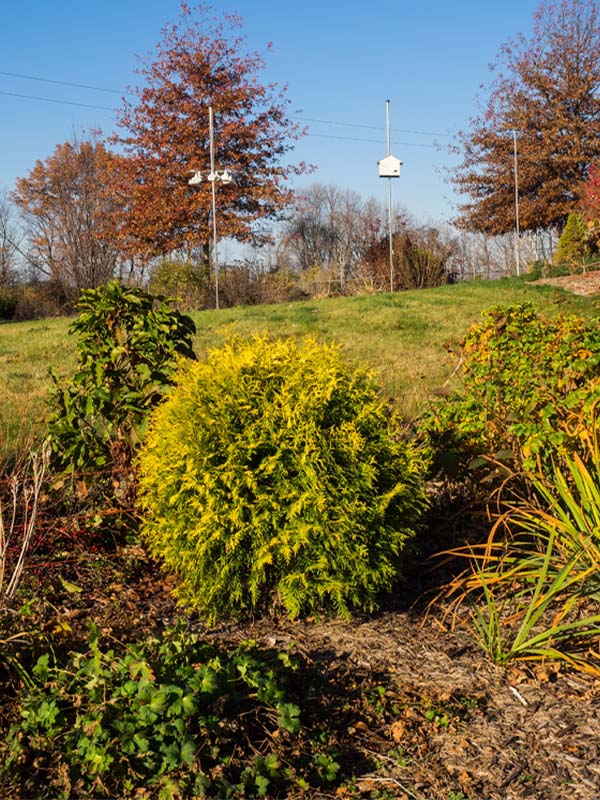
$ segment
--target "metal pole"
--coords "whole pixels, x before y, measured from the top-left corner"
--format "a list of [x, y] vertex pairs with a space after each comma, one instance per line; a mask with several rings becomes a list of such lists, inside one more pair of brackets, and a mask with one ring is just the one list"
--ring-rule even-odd
[[219, 308], [219, 273], [218, 250], [216, 210], [216, 181], [214, 151], [214, 136], [213, 113], [212, 106], [209, 106], [209, 137], [210, 159], [212, 202], [213, 240], [213, 266], [215, 277], [215, 304], [217, 311]]
[[392, 180], [388, 178], [388, 228], [389, 250], [390, 280], [390, 291], [394, 292], [394, 277], [393, 254], [393, 244], [392, 221]]
[[513, 128], [514, 158], [514, 168], [515, 190], [515, 216], [516, 232], [515, 245], [516, 267], [516, 272], [517, 276], [520, 276], [520, 231], [519, 208], [518, 168], [517, 145], [516, 130]]
[[387, 142], [387, 156], [391, 155], [391, 142], [390, 119], [390, 103], [389, 98], [386, 102], [386, 120]]
[[[392, 179], [388, 177], [388, 227], [389, 249], [390, 284], [390, 292], [394, 292], [394, 277], [393, 254], [392, 212]], [[387, 156], [391, 156], [391, 140], [390, 117], [390, 101], [386, 99], [386, 120], [387, 142]]]

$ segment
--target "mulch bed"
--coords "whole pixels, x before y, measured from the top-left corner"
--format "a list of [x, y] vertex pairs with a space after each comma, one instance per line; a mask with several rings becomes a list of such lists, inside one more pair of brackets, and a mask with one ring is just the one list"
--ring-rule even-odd
[[[369, 766], [360, 770], [356, 783], [362, 797], [431, 800], [600, 800], [600, 678], [546, 664], [535, 666], [519, 664], [503, 669], [496, 666], [467, 637], [446, 631], [434, 614], [426, 617], [418, 610], [404, 607], [400, 599], [398, 608], [390, 608], [374, 615], [357, 615], [349, 621], [312, 619], [295, 622], [273, 619], [224, 624], [203, 633], [209, 639], [229, 646], [252, 638], [265, 648], [292, 649], [324, 676], [333, 697], [312, 697], [313, 713], [327, 715], [327, 725], [340, 704], [339, 729], [340, 749]], [[171, 626], [182, 613], [169, 595], [171, 585], [156, 569], [143, 566], [133, 571], [126, 582], [97, 581], [98, 573], [91, 569], [89, 586], [84, 575], [77, 576], [85, 591], [68, 598], [52, 612], [71, 627], [75, 641], [84, 641], [86, 625], [93, 619], [105, 634], [126, 642]], [[380, 715], [354, 714], [351, 704], [369, 695], [373, 704], [381, 703]], [[351, 797], [342, 790], [318, 797]], [[201, 624], [190, 616], [190, 625], [202, 632]], [[348, 698], [347, 708], [342, 710], [342, 699]]]
[[[387, 699], [400, 709], [385, 730], [363, 731], [365, 746], [384, 755], [382, 768], [362, 781], [363, 786], [396, 787], [399, 797], [446, 798], [451, 791], [476, 799], [520, 800], [526, 798], [597, 800], [600, 796], [600, 680], [583, 674], [562, 673], [551, 667], [498, 669], [465, 639], [442, 631], [433, 616], [425, 622], [407, 611], [390, 611], [374, 617], [357, 618], [349, 622], [306, 622], [274, 624], [262, 621], [248, 627], [224, 629], [220, 634], [229, 641], [251, 637], [268, 646], [285, 647], [291, 643], [324, 669], [370, 677], [388, 689]], [[384, 757], [391, 744], [401, 745], [407, 764], [401, 767]], [[431, 709], [439, 711], [431, 720]]]
[[549, 285], [564, 289], [575, 294], [586, 296], [595, 295], [600, 293], [600, 271], [596, 270], [581, 274], [538, 279], [535, 283], [541, 285]]

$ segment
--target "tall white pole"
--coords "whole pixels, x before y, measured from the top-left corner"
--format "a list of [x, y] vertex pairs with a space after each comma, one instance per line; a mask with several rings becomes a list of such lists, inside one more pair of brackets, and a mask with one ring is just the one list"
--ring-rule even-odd
[[[389, 250], [390, 285], [390, 292], [394, 292], [394, 277], [393, 254], [392, 210], [392, 179], [388, 177], [388, 228]], [[390, 117], [390, 101], [386, 99], [386, 121], [387, 143], [387, 156], [391, 156], [391, 140]]]
[[520, 274], [520, 230], [519, 207], [518, 167], [517, 146], [516, 130], [513, 128], [514, 160], [515, 201], [515, 245], [516, 273], [518, 277]]
[[216, 309], [219, 309], [219, 271], [217, 230], [216, 209], [216, 181], [214, 151], [214, 135], [213, 112], [212, 106], [209, 106], [209, 136], [211, 184], [212, 200], [213, 245], [213, 266], [215, 277], [215, 303]]

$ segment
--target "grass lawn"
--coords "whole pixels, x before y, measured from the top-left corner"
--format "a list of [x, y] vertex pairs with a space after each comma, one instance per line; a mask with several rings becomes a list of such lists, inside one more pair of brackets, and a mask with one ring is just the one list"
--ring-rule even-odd
[[[521, 281], [505, 279], [493, 282], [470, 282], [433, 289], [329, 299], [198, 312], [192, 314], [198, 330], [194, 345], [198, 356], [234, 335], [245, 337], [267, 332], [274, 336], [313, 336], [322, 341], [337, 341], [351, 359], [374, 369], [385, 393], [406, 418], [415, 418], [430, 393], [438, 388], [456, 385], [457, 356], [452, 352], [470, 325], [478, 321], [482, 311], [490, 306], [532, 302], [549, 314], [559, 310], [593, 316], [599, 313], [598, 301]], [[2, 388], [2, 404], [0, 410], [0, 451], [5, 454], [15, 450], [31, 435], [40, 435], [49, 410], [49, 396], [52, 384], [49, 373], [51, 367], [64, 379], [71, 374], [76, 365], [76, 341], [68, 332], [70, 319], [59, 318], [0, 325], [0, 384]]]

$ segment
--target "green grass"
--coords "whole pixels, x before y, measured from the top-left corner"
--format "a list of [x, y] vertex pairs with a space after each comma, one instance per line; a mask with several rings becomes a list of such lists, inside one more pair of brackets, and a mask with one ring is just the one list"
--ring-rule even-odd
[[[505, 280], [490, 282], [472, 282], [426, 290], [299, 302], [267, 306], [240, 307], [225, 310], [196, 312], [192, 315], [198, 328], [194, 347], [200, 357], [209, 348], [220, 344], [230, 335], [251, 336], [256, 333], [268, 332], [275, 336], [313, 336], [322, 341], [337, 341], [352, 360], [371, 366], [375, 371], [385, 394], [407, 418], [415, 418], [432, 391], [456, 384], [457, 358], [447, 352], [447, 345], [456, 346], [470, 325], [479, 320], [482, 311], [490, 306], [530, 301], [549, 314], [560, 308], [588, 316], [599, 315], [597, 300], [574, 296], [546, 286], [534, 286], [523, 281]], [[49, 408], [50, 366], [65, 378], [74, 370], [76, 362], [76, 342], [68, 333], [69, 319], [61, 318], [30, 322], [4, 324], [0, 326], [0, 383], [2, 395], [0, 410], [0, 450], [6, 454], [21, 446], [28, 436], [42, 432]]]
[[76, 350], [74, 341], [68, 334], [69, 319], [61, 318], [15, 323], [0, 324], [0, 452], [4, 454], [13, 450], [41, 431], [48, 411], [48, 399], [51, 383], [49, 368], [54, 367], [60, 375], [67, 376], [74, 370], [76, 362]]

